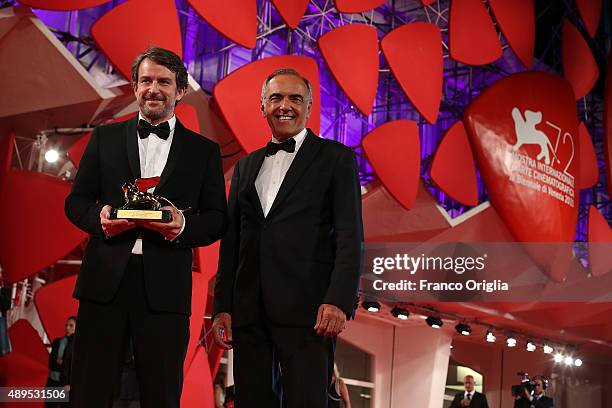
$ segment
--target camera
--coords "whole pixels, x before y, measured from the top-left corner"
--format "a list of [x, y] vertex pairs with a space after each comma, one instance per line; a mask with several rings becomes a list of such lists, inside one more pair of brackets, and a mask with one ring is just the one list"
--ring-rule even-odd
[[533, 393], [536, 383], [533, 379], [530, 378], [528, 373], [524, 372], [518, 372], [517, 375], [521, 377], [521, 381], [519, 385], [513, 385], [511, 388], [512, 396], [523, 396], [526, 389], [529, 394]]

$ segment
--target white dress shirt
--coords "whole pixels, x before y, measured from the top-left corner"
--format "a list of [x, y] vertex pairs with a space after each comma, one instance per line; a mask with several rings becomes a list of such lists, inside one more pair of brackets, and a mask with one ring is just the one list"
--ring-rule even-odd
[[[291, 153], [281, 150], [274, 155], [265, 157], [261, 168], [255, 182], [255, 186], [261, 203], [264, 216], [267, 216], [277, 195], [284, 178], [304, 140], [307, 133], [307, 129], [304, 129], [292, 138], [296, 141], [295, 152]], [[280, 143], [280, 142], [272, 136], [272, 143]]]
[[470, 391], [472, 392], [465, 391], [464, 394], [464, 399], [468, 399], [468, 394], [470, 397], [470, 399], [473, 399], [475, 391]]
[[[167, 162], [168, 157], [173, 138], [176, 121], [176, 116], [172, 116], [168, 121], [170, 129], [169, 137], [165, 140], [152, 133], [147, 138], [141, 139], [138, 134], [136, 136], [138, 139], [139, 159], [140, 163], [141, 178], [160, 177]], [[142, 239], [138, 237], [132, 249], [132, 254], [142, 254]], [[145, 120], [139, 112], [138, 120]], [[154, 186], [147, 191], [151, 193], [154, 191]], [[179, 234], [183, 231], [185, 224], [183, 221], [183, 225]]]

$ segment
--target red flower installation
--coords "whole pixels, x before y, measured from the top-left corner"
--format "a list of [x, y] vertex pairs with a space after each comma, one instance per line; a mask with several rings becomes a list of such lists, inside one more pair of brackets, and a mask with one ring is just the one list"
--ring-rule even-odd
[[[171, 50], [182, 57], [182, 42], [179, 22], [174, 0], [130, 0], [112, 9], [93, 24], [91, 28], [91, 35], [100, 49], [108, 58], [116, 69], [127, 79], [131, 79], [131, 65], [137, 55], [147, 48], [154, 45]], [[143, 18], [142, 11], [146, 9], [146, 19], [155, 24], [138, 24]]]
[[451, 57], [459, 62], [470, 65], [481, 65], [493, 62], [502, 56], [502, 51], [494, 25], [485, 7], [484, 3], [480, 0], [452, 0], [450, 8], [450, 32], [449, 36]]
[[418, 111], [428, 122], [433, 124], [437, 122], [440, 103], [442, 94], [443, 70], [442, 40], [440, 30], [435, 24], [416, 22], [403, 25], [387, 34], [381, 41], [381, 48], [392, 72], [404, 92]]
[[364, 115], [369, 116], [376, 95], [378, 82], [378, 42], [376, 30], [373, 26], [362, 24], [352, 24], [340, 27], [328, 32], [319, 38], [318, 42], [321, 53], [336, 81], [349, 98]]
[[433, 180], [440, 188], [444, 192], [456, 201], [469, 206], [474, 206], [478, 204], [478, 187], [474, 160], [468, 138], [462, 122], [458, 121], [448, 130], [441, 141], [438, 146], [432, 162], [430, 173]]
[[416, 121], [398, 120], [383, 124], [365, 136], [362, 140], [362, 146], [368, 160], [377, 176], [392, 196], [406, 209], [410, 209], [415, 201], [420, 178], [420, 150], [419, 133]]
[[571, 84], [574, 90], [576, 100], [585, 96], [592, 88], [595, 84], [599, 75], [597, 64], [587, 43], [577, 29], [570, 22], [566, 20], [563, 25], [562, 46], [562, 54], [563, 72], [565, 77]]

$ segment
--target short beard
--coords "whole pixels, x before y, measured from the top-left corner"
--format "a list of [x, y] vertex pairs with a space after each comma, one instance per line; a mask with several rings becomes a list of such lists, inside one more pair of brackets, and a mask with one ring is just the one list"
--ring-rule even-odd
[[156, 110], [151, 110], [146, 107], [146, 104], [143, 104], [141, 112], [142, 112], [143, 116], [151, 121], [156, 121], [162, 119], [168, 115], [173, 111], [172, 107], [168, 106], [169, 107], [163, 107], [166, 108], [160, 111]]

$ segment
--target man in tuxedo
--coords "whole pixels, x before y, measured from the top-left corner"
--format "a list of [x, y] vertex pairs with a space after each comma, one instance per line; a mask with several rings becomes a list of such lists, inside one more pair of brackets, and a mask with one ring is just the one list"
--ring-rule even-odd
[[[211, 244], [221, 237], [226, 227], [227, 211], [219, 147], [213, 142], [185, 128], [174, 115], [174, 108], [187, 91], [187, 72], [180, 58], [169, 50], [153, 47], [137, 57], [132, 68], [133, 89], [139, 106], [139, 116], [123, 122], [96, 128], [82, 158], [71, 192], [65, 201], [65, 213], [72, 222], [90, 235], [73, 295], [80, 301], [77, 320], [79, 329], [75, 339], [72, 371], [71, 396], [72, 406], [78, 408], [111, 407], [129, 340], [133, 343], [142, 407], [179, 407], [183, 378], [183, 366], [189, 335], [189, 320], [191, 301], [192, 248]], [[174, 205], [162, 207], [173, 214], [170, 223], [110, 219], [110, 210], [124, 205], [123, 183], [136, 181], [155, 194], [166, 198]]]
[[464, 407], [477, 408], [488, 408], [488, 403], [485, 395], [476, 391], [475, 388], [476, 383], [474, 377], [471, 375], [466, 375], [464, 378], [464, 383], [465, 391], [456, 394], [451, 404], [450, 408], [460, 408]]
[[[221, 347], [234, 350], [234, 375], [237, 407], [279, 407], [282, 398], [289, 408], [305, 407], [318, 408], [327, 406], [327, 390], [331, 383], [336, 336], [343, 330], [347, 319], [353, 316], [357, 298], [361, 258], [362, 228], [360, 187], [356, 160], [353, 151], [337, 142], [320, 138], [305, 126], [311, 109], [312, 93], [309, 82], [293, 69], [282, 69], [269, 75], [262, 88], [261, 108], [272, 132], [271, 143], [238, 161], [235, 167], [229, 195], [229, 228], [221, 243], [219, 267], [215, 288], [213, 331], [216, 343]], [[279, 385], [279, 364], [281, 373], [282, 395]]]
[[533, 392], [530, 393], [527, 389], [524, 389], [523, 394], [516, 397], [514, 405], [514, 408], [554, 408], [554, 401], [552, 398], [545, 395], [545, 391], [548, 387], [548, 381], [543, 375], [533, 376], [534, 386]]

